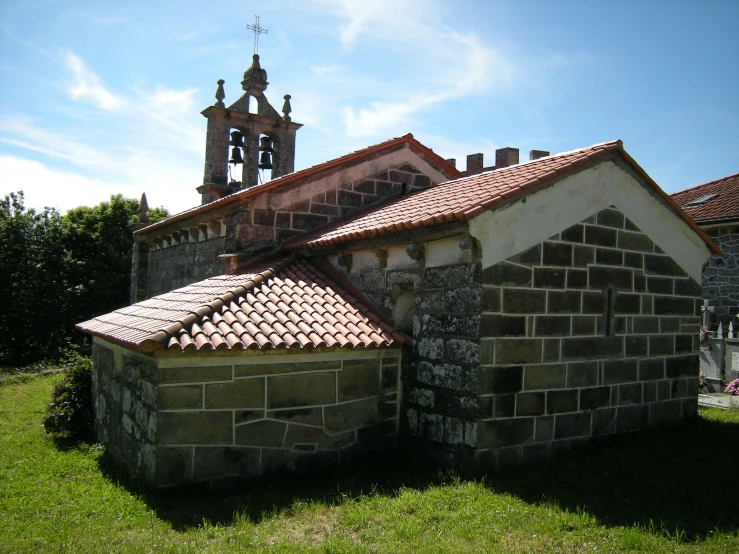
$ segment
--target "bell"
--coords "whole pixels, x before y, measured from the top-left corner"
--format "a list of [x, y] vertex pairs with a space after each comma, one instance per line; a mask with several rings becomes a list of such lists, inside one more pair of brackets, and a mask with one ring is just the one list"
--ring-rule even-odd
[[240, 131], [236, 130], [231, 132], [231, 139], [229, 145], [241, 148], [245, 147], [244, 146], [244, 135]]
[[241, 151], [238, 147], [234, 147], [232, 150], [231, 160], [230, 158], [229, 163], [234, 164], [243, 164], [243, 160], [242, 156]]
[[276, 151], [271, 147], [272, 139], [268, 136], [262, 136], [260, 139], [259, 151], [273, 153]]
[[271, 160], [271, 155], [269, 151], [263, 151], [260, 156], [260, 162], [257, 166], [261, 169], [272, 169], [273, 167]]

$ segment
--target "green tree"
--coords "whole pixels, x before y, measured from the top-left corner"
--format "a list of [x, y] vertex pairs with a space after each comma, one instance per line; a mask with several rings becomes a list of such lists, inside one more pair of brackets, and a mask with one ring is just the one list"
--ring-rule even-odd
[[[66, 347], [73, 343], [79, 344], [85, 338], [74, 329], [74, 324], [128, 304], [133, 239], [129, 226], [138, 220], [139, 202], [116, 195], [96, 206], [74, 208], [62, 216], [56, 210], [47, 208], [40, 212], [24, 207], [23, 192], [6, 195], [0, 210], [0, 268], [3, 274], [0, 289], [0, 364], [15, 366], [55, 357]], [[158, 221], [170, 215], [163, 207], [149, 210], [151, 222]]]
[[7, 194], [0, 207], [0, 308], [0, 361], [4, 364], [21, 364], [45, 358], [64, 344], [65, 333], [59, 326], [51, 324], [59, 315], [59, 297], [69, 288], [66, 279], [68, 255], [64, 247], [64, 234], [60, 215], [55, 209], [47, 208], [40, 212], [25, 209], [23, 192]]

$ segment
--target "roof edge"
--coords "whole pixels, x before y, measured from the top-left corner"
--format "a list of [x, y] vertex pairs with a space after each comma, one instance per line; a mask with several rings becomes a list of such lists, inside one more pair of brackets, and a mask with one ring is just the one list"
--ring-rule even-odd
[[372, 310], [375, 314], [388, 324], [396, 328], [398, 334], [402, 336], [403, 340], [398, 342], [402, 345], [412, 343], [412, 338], [401, 331], [397, 328], [397, 324], [369, 300], [364, 293], [357, 288], [332, 265], [325, 259], [310, 259], [309, 263], [321, 271], [328, 277], [339, 284], [345, 290], [359, 298], [364, 303], [369, 304], [367, 307]]
[[298, 255], [292, 254], [276, 263], [271, 267], [255, 275], [230, 291], [219, 297], [199, 307], [192, 311], [180, 321], [175, 322], [144, 339], [139, 343], [143, 349], [167, 349], [167, 345], [170, 338], [180, 331], [192, 325], [202, 318], [221, 309], [226, 304], [241, 296], [275, 275], [295, 261]]
[[670, 196], [672, 196], [695, 190], [705, 186], [712, 185], [721, 181], [731, 178], [739, 176], [739, 172], [733, 174], [727, 175], [723, 177], [717, 178], [707, 182], [696, 185], [677, 191], [670, 193]]
[[622, 143], [620, 143], [618, 150], [621, 155], [629, 164], [647, 183], [657, 194], [673, 211], [679, 217], [701, 238], [712, 253], [712, 254], [722, 256], [724, 253], [697, 224], [687, 213], [680, 208], [677, 204], [648, 174], [625, 150]]
[[433, 151], [415, 139], [410, 132], [405, 135], [385, 141], [315, 165], [310, 167], [287, 174], [264, 184], [241, 190], [223, 198], [214, 201], [185, 211], [132, 232], [134, 236], [139, 236], [164, 227], [168, 225], [254, 195], [265, 192], [300, 179], [308, 178], [342, 165], [405, 143], [438, 164], [443, 171], [451, 175], [451, 179], [462, 177], [461, 173]]

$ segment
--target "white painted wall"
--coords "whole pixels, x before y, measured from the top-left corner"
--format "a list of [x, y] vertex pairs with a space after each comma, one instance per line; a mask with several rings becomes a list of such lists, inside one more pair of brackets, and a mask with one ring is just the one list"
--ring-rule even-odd
[[461, 236], [425, 243], [425, 267], [435, 267], [455, 264], [468, 263], [471, 261], [472, 251], [469, 249], [461, 249], [459, 245]]
[[417, 261], [409, 257], [406, 252], [406, 245], [401, 246], [395, 246], [387, 248], [387, 263], [386, 268], [390, 270], [401, 269], [416, 269], [420, 266]]
[[612, 161], [604, 162], [565, 178], [554, 185], [498, 210], [488, 211], [470, 221], [470, 233], [481, 243], [483, 268], [491, 266], [539, 243], [551, 236], [613, 204], [697, 281], [701, 282], [701, 267], [711, 254], [703, 240], [681, 219], [650, 191], [646, 189], [632, 176]]

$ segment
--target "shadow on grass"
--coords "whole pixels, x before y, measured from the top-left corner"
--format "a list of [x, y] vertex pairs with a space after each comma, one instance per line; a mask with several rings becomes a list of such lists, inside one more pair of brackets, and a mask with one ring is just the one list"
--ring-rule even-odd
[[[477, 480], [493, 491], [509, 493], [531, 504], [552, 503], [571, 511], [586, 511], [608, 526], [641, 526], [653, 529], [687, 541], [699, 540], [714, 531], [732, 533], [739, 530], [739, 500], [735, 485], [736, 465], [739, 460], [739, 425], [695, 418], [680, 424], [654, 428], [638, 433], [610, 437], [537, 464], [489, 475]], [[159, 517], [171, 523], [176, 530], [199, 526], [205, 520], [212, 524], [230, 525], [237, 515], [258, 522], [290, 507], [298, 501], [335, 505], [370, 493], [394, 496], [401, 487], [421, 490], [453, 480], [451, 474], [393, 455], [367, 458], [337, 470], [317, 473], [276, 475], [257, 481], [237, 483], [225, 490], [193, 487], [163, 492], [141, 489], [106, 458], [101, 459], [101, 468], [108, 478], [142, 496]]]
[[676, 425], [666, 425], [631, 434], [617, 435], [572, 451], [553, 460], [529, 468], [519, 468], [493, 478], [490, 484], [498, 491], [511, 493], [528, 502], [552, 502], [569, 511], [583, 510], [597, 518], [602, 524], [627, 526], [640, 525], [649, 528], [651, 521], [657, 530], [691, 541], [702, 538], [715, 531], [732, 533], [739, 530], [739, 499], [736, 488], [736, 465], [739, 458], [739, 425], [696, 417]]

